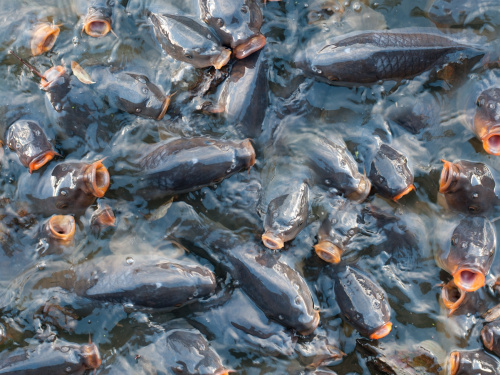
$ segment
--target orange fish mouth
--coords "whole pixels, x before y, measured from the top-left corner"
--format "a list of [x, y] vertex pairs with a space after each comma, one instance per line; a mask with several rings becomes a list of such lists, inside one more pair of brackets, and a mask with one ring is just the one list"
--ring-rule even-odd
[[468, 292], [472, 292], [484, 286], [485, 282], [485, 277], [483, 273], [477, 270], [471, 269], [459, 269], [452, 275], [454, 282], [456, 286], [464, 291]]
[[414, 185], [413, 184], [409, 186], [400, 193], [396, 195], [396, 196], [392, 198], [395, 202], [399, 200], [401, 198], [409, 193], [413, 190], [416, 190]]
[[371, 334], [370, 334], [369, 338], [372, 339], [380, 339], [386, 336], [391, 332], [392, 328], [392, 324], [391, 322], [387, 322], [381, 327]]
[[343, 251], [341, 248], [329, 241], [322, 241], [317, 244], [314, 247], [316, 253], [320, 258], [326, 262], [334, 264], [338, 264], [340, 262]]
[[348, 195], [346, 195], [347, 198], [353, 201], [360, 203], [364, 201], [367, 197], [369, 194], [371, 190], [371, 183], [367, 177], [363, 175], [362, 175], [360, 179], [360, 181], [356, 190]]
[[235, 47], [233, 51], [234, 54], [237, 59], [243, 59], [255, 52], [263, 48], [266, 43], [266, 39], [264, 35], [261, 34], [254, 36], [248, 40], [241, 44]]
[[441, 193], [445, 193], [449, 192], [452, 185], [456, 179], [456, 175], [460, 173], [459, 169], [456, 165], [451, 162], [441, 159], [444, 164], [440, 177], [440, 181], [439, 192]]
[[103, 37], [108, 34], [111, 30], [111, 22], [106, 19], [100, 19], [92, 19], [85, 22], [83, 26], [83, 30], [91, 37]]
[[49, 231], [51, 237], [61, 241], [70, 241], [74, 237], [76, 226], [73, 216], [67, 215], [54, 215], [49, 219], [48, 226]]
[[45, 72], [44, 76], [46, 79], [42, 78], [41, 81], [41, 87], [44, 88], [48, 86], [53, 82], [59, 78], [61, 76], [66, 73], [66, 72], [63, 66], [56, 66], [49, 69]]
[[215, 60], [212, 65], [217, 69], [221, 69], [224, 66], [229, 62], [231, 55], [231, 51], [228, 49], [224, 48], [219, 55]]
[[103, 197], [107, 190], [109, 186], [110, 182], [110, 178], [109, 173], [107, 169], [102, 163], [103, 159], [88, 166], [85, 171], [85, 177], [84, 175], [85, 182], [90, 191], [90, 193], [99, 198]]
[[450, 364], [450, 375], [456, 375], [458, 372], [460, 364], [460, 353], [455, 351], [450, 354], [450, 360], [449, 358]]
[[40, 55], [41, 54], [52, 49], [60, 32], [60, 28], [56, 25], [49, 23], [41, 23], [35, 27], [31, 40], [31, 51], [34, 56]]
[[498, 129], [494, 132], [492, 132], [488, 134], [482, 138], [483, 146], [484, 150], [489, 154], [494, 155], [500, 155], [500, 130]]
[[54, 156], [60, 156], [58, 153], [52, 150], [50, 150], [41, 154], [32, 160], [29, 164], [29, 172], [32, 173], [32, 172], [37, 170], [53, 159]]
[[460, 304], [464, 301], [466, 294], [463, 290], [457, 287], [452, 279], [450, 282], [443, 286], [441, 292], [441, 296], [444, 304], [446, 308], [450, 309], [449, 316], [460, 306]]
[[279, 236], [267, 231], [262, 236], [262, 241], [264, 245], [268, 248], [272, 250], [278, 250], [284, 247], [284, 241]]
[[494, 341], [494, 336], [489, 327], [485, 325], [481, 331], [481, 337], [484, 345], [488, 350], [493, 351]]

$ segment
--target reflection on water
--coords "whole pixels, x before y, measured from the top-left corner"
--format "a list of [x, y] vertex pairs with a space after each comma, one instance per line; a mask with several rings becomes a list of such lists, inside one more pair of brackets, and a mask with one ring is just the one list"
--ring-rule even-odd
[[[30, 174], [6, 145], [0, 163], [0, 350], [4, 353], [36, 342], [33, 338], [55, 333], [61, 339], [85, 345], [89, 334], [100, 350], [103, 362], [97, 374], [150, 374], [161, 360], [144, 349], [162, 329], [199, 329], [222, 359], [224, 367], [245, 374], [314, 373], [316, 367], [340, 373], [376, 374], [373, 356], [382, 352], [391, 367], [401, 365], [394, 357], [395, 348], [412, 353], [424, 352], [429, 373], [437, 373], [451, 350], [482, 348], [479, 334], [484, 322], [479, 314], [495, 305], [495, 295], [489, 286], [473, 293], [476, 303], [452, 316], [440, 301], [440, 284], [451, 279], [435, 262], [433, 253], [449, 239], [450, 230], [461, 218], [445, 209], [438, 191], [442, 160], [466, 159], [485, 163], [500, 170], [498, 158], [484, 152], [482, 144], [465, 125], [470, 121], [475, 92], [499, 84], [499, 71], [476, 66], [471, 73], [454, 71], [443, 79], [434, 79], [426, 72], [409, 81], [380, 83], [367, 87], [336, 87], [307, 77], [294, 65], [294, 56], [309, 44], [357, 30], [375, 30], [410, 27], [438, 29], [432, 20], [459, 39], [494, 50], [500, 24], [499, 11], [487, 0], [471, 12], [472, 0], [436, 1], [431, 13], [426, 13], [432, 2], [396, 1], [270, 1], [260, 5], [265, 19], [261, 31], [268, 38], [263, 54], [267, 66], [268, 100], [252, 99], [253, 111], [265, 111], [261, 134], [252, 140], [257, 156], [255, 166], [211, 186], [177, 196], [148, 201], [137, 193], [140, 178], [138, 160], [157, 142], [180, 136], [244, 140], [246, 130], [214, 110], [221, 94], [217, 87], [229, 75], [229, 67], [197, 69], [162, 53], [146, 15], [150, 11], [199, 17], [198, 1], [115, 0], [112, 32], [101, 38], [91, 38], [82, 31], [82, 21], [87, 9], [84, 0], [0, 1], [0, 70], [3, 80], [0, 103], [0, 133], [5, 144], [6, 129], [19, 118], [39, 122], [63, 160], [103, 161], [112, 180], [107, 193], [76, 219], [75, 239], [54, 251], [40, 233], [47, 216], [21, 193], [47, 168]], [[333, 292], [332, 268], [318, 258], [313, 249], [322, 220], [334, 205], [334, 192], [319, 183], [310, 186], [310, 211], [305, 228], [278, 253], [279, 260], [304, 276], [322, 320], [314, 335], [299, 338], [277, 321], [267, 320], [260, 305], [248, 297], [240, 279], [228, 271], [223, 252], [205, 248], [207, 243], [237, 243], [254, 248], [263, 232], [263, 217], [271, 196], [291, 185], [293, 176], [307, 179], [305, 158], [285, 156], [291, 147], [307, 147], [307, 141], [316, 137], [342, 138], [358, 164], [359, 172], [368, 171], [378, 144], [385, 142], [405, 154], [415, 176], [415, 191], [396, 202], [372, 194], [359, 209], [358, 221], [365, 215], [363, 230], [346, 248], [343, 260], [363, 270], [387, 292], [394, 328], [375, 350], [365, 341], [355, 342], [361, 336], [342, 320]], [[130, 264], [152, 256], [199, 263], [215, 273], [217, 287], [212, 296], [176, 309], [154, 309], [88, 299], [69, 291], [53, 281], [56, 275], [66, 277], [96, 258], [112, 254], [124, 256]], [[11, 48], [41, 72], [60, 64], [68, 70], [74, 60], [92, 76], [103, 66], [145, 75], [166, 94], [175, 92], [166, 115], [161, 121], [138, 117], [110, 107], [91, 85], [84, 88], [98, 105], [89, 120], [94, 133], [68, 138], [46, 104], [45, 93], [39, 87], [40, 79], [7, 53]], [[49, 22], [61, 28], [53, 50], [35, 57], [31, 55], [30, 34], [38, 22]], [[116, 217], [115, 225], [98, 228], [89, 224], [94, 210], [109, 204]], [[446, 17], [437, 15], [445, 2], [452, 9]], [[89, 107], [83, 100], [74, 104], [85, 114]], [[82, 139], [96, 139], [91, 148]], [[460, 7], [473, 14], [462, 17]], [[486, 276], [487, 285], [495, 278], [492, 274]], [[491, 270], [498, 270], [498, 255]]]

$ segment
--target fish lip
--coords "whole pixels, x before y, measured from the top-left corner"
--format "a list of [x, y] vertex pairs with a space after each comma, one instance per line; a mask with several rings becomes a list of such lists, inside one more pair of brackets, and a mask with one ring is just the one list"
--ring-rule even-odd
[[76, 226], [74, 217], [70, 215], [53, 215], [48, 222], [48, 228], [50, 236], [58, 240], [66, 242], [71, 240], [74, 237]]
[[320, 320], [319, 310], [315, 310], [314, 313], [313, 319], [311, 323], [311, 327], [305, 330], [304, 330], [297, 332], [301, 335], [306, 336], [314, 332], [314, 330], [318, 327]]
[[[31, 51], [34, 57], [50, 50], [54, 45], [60, 32], [60, 28], [56, 25], [46, 22], [36, 25], [31, 40]], [[48, 40], [50, 43], [46, 44]], [[51, 39], [47, 39], [50, 37]]]
[[368, 196], [371, 190], [372, 185], [370, 181], [366, 176], [362, 175], [360, 179], [360, 181], [356, 190], [348, 195], [346, 195], [347, 198], [358, 203], [362, 203]]
[[176, 93], [168, 95], [167, 95], [164, 100], [162, 106], [161, 111], [157, 118], [158, 121], [162, 119], [165, 115], [169, 107], [171, 100], [172, 96]]
[[459, 369], [460, 365], [460, 353], [456, 351], [455, 351], [451, 353], [450, 354], [450, 359], [449, 357], [450, 367], [450, 375], [456, 375]]
[[489, 350], [492, 351], [493, 349], [494, 341], [494, 337], [489, 327], [488, 326], [484, 326], [481, 331], [481, 338], [485, 347]]
[[[99, 37], [103, 37], [108, 34], [111, 30], [111, 20], [107, 18], [95, 17], [91, 17], [85, 19], [82, 29], [82, 31], [85, 31], [89, 36], [99, 38]], [[92, 29], [92, 25], [97, 23], [99, 24], [103, 24], [105, 25], [104, 29], [101, 29], [104, 31], [96, 31]]]
[[98, 216], [94, 218], [93, 224], [97, 223], [100, 224], [107, 226], [115, 226], [115, 221], [116, 219], [112, 209], [109, 205], [106, 204], [102, 209]]
[[374, 332], [370, 334], [369, 338], [372, 339], [380, 339], [386, 336], [391, 332], [392, 328], [392, 322], [389, 321], [379, 328]]
[[255, 164], [256, 158], [255, 150], [253, 146], [252, 141], [250, 138], [248, 138], [243, 141], [242, 141], [240, 145], [248, 152], [250, 158], [248, 161], [247, 169], [253, 166]]
[[482, 137], [483, 147], [485, 151], [489, 154], [498, 156], [499, 154], [500, 156], [500, 126], [493, 129], [484, 136]]
[[28, 165], [30, 174], [34, 171], [38, 170], [51, 160], [56, 156], [60, 156], [60, 154], [52, 150], [48, 150], [40, 154], [33, 159]]
[[326, 262], [334, 264], [338, 264], [340, 262], [342, 253], [343, 253], [343, 249], [329, 241], [320, 241], [318, 244], [314, 245], [315, 252], [320, 258]]
[[[452, 274], [454, 282], [456, 286], [464, 291], [468, 292], [472, 292], [484, 286], [485, 282], [485, 278], [484, 274], [480, 271], [475, 269], [469, 268], [459, 268]], [[469, 282], [467, 281], [462, 281], [462, 277], [464, 272], [473, 273], [474, 275], [473, 280]], [[467, 275], [468, 279], [469, 277], [468, 273]]]
[[242, 43], [235, 47], [233, 51], [234, 55], [237, 59], [242, 59], [263, 48], [266, 44], [266, 40], [265, 35], [259, 34], [254, 36]]
[[80, 355], [83, 359], [86, 369], [95, 369], [99, 368], [102, 362], [101, 357], [99, 351], [97, 347], [94, 343], [89, 343], [91, 344], [86, 344], [81, 347], [81, 351]]
[[219, 70], [229, 62], [231, 56], [231, 52], [228, 48], [223, 48], [220, 53], [212, 64], [215, 68]]
[[284, 247], [284, 243], [283, 239], [279, 236], [269, 231], [266, 231], [262, 236], [262, 241], [264, 245], [268, 248], [272, 250], [278, 250]]
[[440, 160], [444, 163], [440, 178], [439, 192], [444, 194], [445, 193], [450, 192], [452, 184], [456, 181], [456, 175], [460, 173], [460, 171], [457, 165], [451, 162], [442, 159]]
[[41, 85], [42, 89], [47, 87], [53, 82], [66, 73], [66, 72], [63, 66], [58, 65], [47, 70], [44, 74], [44, 76], [48, 79], [41, 79]]
[[[453, 279], [450, 282], [444, 285], [441, 291], [441, 296], [444, 304], [446, 308], [450, 309], [449, 315], [451, 315], [460, 305], [464, 300], [466, 295], [466, 293], [461, 289], [457, 287]], [[456, 301], [452, 301], [452, 300], [449, 296], [449, 292], [453, 289], [459, 290], [460, 296]]]
[[101, 162], [105, 159], [101, 159], [87, 166], [84, 173], [84, 179], [85, 183], [88, 188], [90, 193], [96, 197], [100, 198], [104, 196], [110, 184], [110, 178], [109, 173], [107, 169]]
[[399, 200], [401, 198], [409, 193], [413, 190], [417, 190], [416, 189], [414, 185], [415, 184], [412, 184], [406, 188], [401, 192], [392, 198], [395, 202]]

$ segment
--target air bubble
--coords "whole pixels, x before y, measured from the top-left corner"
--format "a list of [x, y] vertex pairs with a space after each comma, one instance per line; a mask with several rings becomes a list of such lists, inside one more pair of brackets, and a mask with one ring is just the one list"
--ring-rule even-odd
[[129, 265], [130, 265], [134, 264], [135, 260], [131, 257], [127, 257], [126, 259], [126, 263]]

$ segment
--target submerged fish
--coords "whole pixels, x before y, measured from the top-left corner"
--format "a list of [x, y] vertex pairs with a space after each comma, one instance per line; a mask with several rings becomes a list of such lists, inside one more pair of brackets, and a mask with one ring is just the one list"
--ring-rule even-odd
[[313, 76], [325, 79], [332, 84], [344, 85], [376, 83], [381, 80], [400, 80], [414, 77], [433, 68], [439, 68], [450, 62], [460, 62], [464, 59], [470, 59], [481, 56], [486, 53], [476, 46], [464, 44], [450, 37], [435, 31], [418, 31], [410, 29], [395, 29], [384, 31], [358, 31], [341, 36], [317, 45], [313, 45], [300, 52], [296, 59], [297, 65]]

